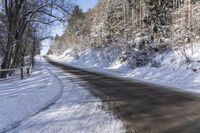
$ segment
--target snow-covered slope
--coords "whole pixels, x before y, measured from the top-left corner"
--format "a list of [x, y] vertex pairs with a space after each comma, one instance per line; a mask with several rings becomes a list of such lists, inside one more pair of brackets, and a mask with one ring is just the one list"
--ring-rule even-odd
[[0, 132], [3, 132], [17, 125], [19, 121], [21, 121], [30, 116], [38, 112], [44, 108], [45, 108], [53, 102], [60, 97], [62, 90], [62, 85], [56, 76], [50, 73], [50, 71], [46, 68], [42, 64], [38, 62], [38, 63], [30, 77], [27, 77], [23, 80], [15, 78], [16, 79], [5, 80], [1, 80], [0, 83], [0, 102], [1, 100], [0, 109]]
[[[116, 49], [108, 51], [110, 49], [104, 50], [93, 50], [91, 49], [80, 52], [76, 51], [78, 50], [70, 49], [66, 50], [63, 55], [58, 57], [51, 55], [50, 57], [55, 60], [69, 64], [78, 66], [84, 68], [88, 68], [97, 71], [109, 73], [124, 77], [138, 79], [147, 82], [155, 83], [161, 85], [165, 85], [180, 91], [186, 91], [192, 93], [196, 93], [200, 94], [200, 75], [198, 72], [200, 68], [200, 63], [198, 59], [200, 56], [200, 45], [196, 44], [194, 49], [192, 50], [189, 48], [180, 49], [176, 49], [172, 51], [167, 51], [161, 54], [158, 54], [154, 60], [158, 65], [157, 67], [152, 67], [152, 63], [145, 66], [132, 69], [130, 68], [130, 64], [127, 62], [122, 62], [120, 59], [122, 52]], [[189, 57], [189, 62], [186, 61], [185, 56]], [[184, 50], [184, 55], [183, 53]]]

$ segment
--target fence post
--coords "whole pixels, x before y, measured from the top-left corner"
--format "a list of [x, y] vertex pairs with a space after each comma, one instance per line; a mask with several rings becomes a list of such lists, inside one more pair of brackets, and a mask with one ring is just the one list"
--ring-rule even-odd
[[22, 66], [20, 69], [21, 73], [21, 79], [24, 79], [23, 70]]
[[30, 76], [31, 72], [31, 67], [27, 68], [27, 75]]
[[10, 72], [7, 74], [10, 76], [13, 74]]

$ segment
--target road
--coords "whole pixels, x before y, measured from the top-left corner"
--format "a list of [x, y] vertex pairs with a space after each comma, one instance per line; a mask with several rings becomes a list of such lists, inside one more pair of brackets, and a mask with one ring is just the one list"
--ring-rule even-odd
[[132, 81], [108, 76], [109, 75], [100, 74], [83, 70], [69, 66], [64, 65], [53, 62], [49, 62], [55, 67], [51, 66], [53, 70], [64, 83], [69, 81], [74, 83], [73, 88], [77, 89], [69, 89], [69, 86], [64, 88], [63, 97], [48, 109], [20, 124], [20, 126], [11, 132], [64, 132], [68, 133], [77, 132], [95, 133], [97, 132], [101, 133], [108, 132], [119, 133], [123, 132], [130, 133], [200, 133], [200, 98], [186, 93], [173, 91], [159, 86], [136, 81]]

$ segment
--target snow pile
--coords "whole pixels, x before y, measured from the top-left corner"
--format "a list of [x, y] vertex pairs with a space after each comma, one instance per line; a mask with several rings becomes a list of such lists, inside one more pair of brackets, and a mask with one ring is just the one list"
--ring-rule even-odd
[[161, 85], [167, 86], [179, 91], [186, 91], [192, 93], [196, 93], [200, 94], [200, 74], [198, 73], [200, 70], [200, 60], [197, 59], [200, 57], [200, 45], [195, 43], [193, 49], [191, 49], [191, 44], [187, 44], [189, 45], [184, 47], [175, 49], [171, 51], [167, 51], [161, 54], [157, 54], [156, 58], [153, 61], [160, 65], [153, 67], [151, 63], [143, 67], [139, 67], [134, 70], [130, 68], [130, 64], [127, 62], [122, 62], [120, 59], [122, 52], [118, 49], [114, 49], [114, 52], [110, 51], [102, 50], [93, 50], [91, 49], [80, 52], [78, 52], [75, 50], [67, 50], [64, 55], [59, 57], [53, 56], [49, 56], [53, 59], [59, 61], [69, 64], [93, 70], [100, 72], [103, 72], [129, 78], [138, 79], [146, 82], [155, 83]]
[[0, 132], [3, 132], [12, 128], [18, 125], [20, 121], [21, 121], [34, 114], [40, 111], [48, 106], [57, 99], [61, 96], [62, 89], [62, 85], [58, 79], [57, 77], [50, 73], [50, 71], [44, 67], [41, 63], [38, 63], [30, 77], [26, 77], [24, 80], [16, 79], [17, 78], [10, 80], [1, 80], [0, 83], [0, 102], [1, 100], [0, 109]]

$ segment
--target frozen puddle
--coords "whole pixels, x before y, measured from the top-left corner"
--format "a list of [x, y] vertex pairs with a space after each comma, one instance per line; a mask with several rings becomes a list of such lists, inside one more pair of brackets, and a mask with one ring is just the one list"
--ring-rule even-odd
[[[122, 122], [114, 117], [111, 112], [107, 112], [102, 109], [102, 102], [97, 98], [93, 96], [85, 89], [74, 83], [69, 77], [71, 77], [74, 75], [66, 74], [64, 75], [62, 70], [58, 68], [52, 66], [48, 68], [50, 68], [63, 82], [64, 87], [63, 94], [62, 98], [58, 100], [55, 104], [48, 109], [36, 115], [21, 123], [20, 126], [10, 132], [16, 133], [20, 132], [21, 133], [40, 133], [38, 132], [47, 133], [53, 133], [57, 132], [62, 133], [116, 133], [120, 133], [125, 132]], [[79, 80], [78, 82], [83, 82]]]

